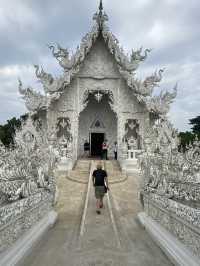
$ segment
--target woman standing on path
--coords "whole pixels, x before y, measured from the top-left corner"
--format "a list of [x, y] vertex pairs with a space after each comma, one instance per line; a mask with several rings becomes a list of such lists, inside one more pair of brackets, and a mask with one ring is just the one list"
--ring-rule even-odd
[[118, 148], [116, 140], [114, 143], [114, 159], [117, 160], [117, 156]]
[[105, 194], [109, 189], [108, 184], [107, 172], [104, 170], [102, 170], [102, 165], [99, 163], [96, 170], [95, 169], [92, 176], [93, 178], [93, 184], [95, 188], [95, 196], [97, 200], [96, 202], [96, 206], [97, 210], [96, 209], [97, 214], [101, 214], [101, 213], [100, 209], [103, 208], [103, 198]]
[[107, 160], [108, 160], [108, 150], [109, 146], [107, 140], [105, 140], [102, 144], [102, 159]]

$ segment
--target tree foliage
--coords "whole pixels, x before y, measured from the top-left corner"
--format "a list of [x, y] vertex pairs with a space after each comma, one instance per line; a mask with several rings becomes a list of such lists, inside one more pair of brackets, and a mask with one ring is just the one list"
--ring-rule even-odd
[[187, 131], [185, 132], [180, 132], [179, 134], [180, 144], [180, 148], [184, 151], [186, 150], [187, 144], [188, 146], [191, 142], [192, 144], [196, 136], [194, 133]]
[[20, 116], [20, 118], [13, 117], [12, 119], [8, 120], [7, 119], [7, 123], [3, 125], [0, 125], [0, 139], [4, 145], [8, 147], [13, 144], [14, 144], [13, 138], [16, 129], [21, 127], [22, 122], [26, 120], [28, 116], [27, 114]]
[[192, 125], [192, 132], [196, 134], [200, 134], [200, 116], [198, 116], [194, 118], [189, 120], [191, 125]]
[[189, 120], [190, 122], [189, 124], [193, 125], [192, 130], [192, 132], [188, 131], [184, 132], [180, 132], [179, 134], [180, 142], [180, 147], [184, 150], [185, 150], [187, 145], [188, 145], [194, 141], [196, 137], [197, 136], [200, 141], [200, 116], [198, 116], [194, 118]]

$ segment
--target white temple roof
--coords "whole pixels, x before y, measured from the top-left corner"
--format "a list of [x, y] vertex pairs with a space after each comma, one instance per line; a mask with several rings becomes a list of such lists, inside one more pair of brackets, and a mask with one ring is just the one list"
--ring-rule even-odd
[[54, 78], [51, 74], [45, 72], [43, 69], [36, 65], [36, 76], [41, 82], [44, 88], [45, 96], [33, 91], [32, 88], [22, 89], [22, 84], [20, 80], [20, 92], [26, 101], [26, 106], [31, 111], [35, 111], [47, 108], [52, 102], [59, 99], [66, 87], [70, 85], [72, 80], [78, 73], [83, 62], [99, 36], [101, 35], [109, 51], [115, 60], [120, 74], [126, 81], [127, 85], [132, 91], [139, 102], [144, 104], [150, 112], [160, 113], [165, 112], [166, 108], [162, 108], [163, 103], [169, 105], [176, 95], [176, 86], [172, 94], [168, 93], [169, 99], [167, 97], [163, 97], [163, 94], [156, 98], [152, 96], [153, 90], [158, 85], [162, 78], [163, 69], [162, 69], [148, 77], [143, 81], [135, 79], [135, 73], [140, 63], [144, 61], [151, 49], [146, 49], [143, 54], [142, 48], [136, 51], [132, 50], [131, 56], [127, 56], [119, 45], [119, 42], [110, 30], [107, 24], [108, 20], [108, 17], [103, 8], [102, 0], [100, 0], [99, 9], [93, 16], [94, 23], [91, 29], [82, 39], [80, 44], [74, 54], [70, 55], [68, 49], [62, 48], [58, 43], [56, 47], [50, 44], [49, 47], [53, 55], [58, 61], [64, 72], [62, 76], [58, 78]]

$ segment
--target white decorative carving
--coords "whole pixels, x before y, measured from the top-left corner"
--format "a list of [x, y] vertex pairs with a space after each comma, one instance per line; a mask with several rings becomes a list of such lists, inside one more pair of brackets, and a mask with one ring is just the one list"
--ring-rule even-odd
[[57, 78], [53, 78], [53, 76], [52, 75], [47, 73], [41, 67], [41, 71], [39, 71], [39, 66], [37, 65], [35, 65], [36, 73], [36, 77], [40, 80], [43, 85], [45, 93], [49, 93], [51, 94], [58, 91], [63, 90], [63, 88], [64, 86], [69, 84], [70, 82], [70, 80], [65, 78], [68, 76], [66, 75], [62, 76], [64, 77]]
[[22, 83], [20, 79], [19, 82], [19, 91], [22, 96], [22, 97], [25, 101], [25, 104], [27, 108], [30, 112], [36, 112], [42, 109], [45, 109], [47, 105], [47, 98], [38, 92], [36, 92], [30, 87], [25, 88], [27, 89], [23, 89]]
[[52, 172], [55, 166], [56, 158], [54, 152], [49, 144], [45, 134], [42, 130], [38, 131], [36, 130], [31, 118], [29, 117], [25, 124], [22, 126], [22, 130], [17, 130], [15, 140], [15, 147], [13, 150], [7, 149], [1, 149], [0, 158], [1, 167], [0, 176], [0, 194], [6, 203], [7, 202], [27, 197], [37, 192], [40, 187], [50, 190], [55, 189], [51, 186], [55, 183], [52, 179]]
[[[156, 72], [152, 75], [148, 77], [142, 82], [143, 81], [134, 80], [133, 82], [134, 83], [129, 85], [133, 86], [133, 91], [135, 88], [135, 92], [144, 96], [151, 96], [156, 85], [157, 87], [158, 85], [158, 84], [162, 79], [162, 74], [164, 70], [162, 68], [158, 73]], [[131, 83], [132, 81], [132, 80], [130, 81]]]
[[102, 100], [103, 94], [98, 91], [95, 95], [94, 93], [95, 99], [98, 101], [96, 102], [100, 102]]
[[59, 117], [57, 118], [56, 131], [57, 135], [57, 139], [56, 141], [58, 142], [59, 146], [60, 155], [63, 157], [67, 156], [67, 157], [71, 156], [71, 147], [73, 139], [71, 132], [71, 126], [70, 119], [67, 117]]
[[92, 95], [93, 95], [97, 102], [100, 103], [100, 102], [105, 94], [106, 95], [108, 96], [108, 102], [112, 110], [116, 113], [117, 108], [116, 107], [116, 102], [114, 100], [114, 96], [111, 90], [107, 89], [95, 90], [90, 90], [86, 89], [84, 92], [83, 97], [80, 102], [81, 106], [80, 107], [80, 112], [81, 112], [85, 109], [89, 102], [89, 96]]
[[169, 111], [170, 105], [176, 97], [177, 95], [177, 85], [173, 88], [173, 92], [171, 93], [167, 91], [161, 91], [160, 95], [158, 96], [154, 96], [150, 98], [145, 100], [148, 110], [153, 113], [161, 117], [166, 115]]
[[[192, 239], [196, 238], [187, 224], [188, 221], [194, 227], [200, 227], [199, 212], [198, 208], [200, 199], [200, 142], [197, 137], [193, 144], [194, 145], [189, 145], [184, 153], [178, 151], [179, 140], [178, 139], [177, 132], [164, 116], [160, 121], [147, 131], [144, 141], [145, 154], [144, 152], [140, 159], [141, 169], [143, 179], [142, 186], [142, 194], [144, 195], [145, 209], [152, 218], [155, 219], [164, 226], [183, 242], [191, 248], [197, 255], [199, 251], [199, 241], [195, 242], [195, 241], [190, 245]], [[179, 216], [183, 222], [173, 221], [174, 227], [168, 220], [172, 212], [176, 215], [173, 219]], [[163, 219], [162, 208], [165, 212], [166, 219]], [[148, 208], [146, 206], [146, 199], [149, 203]], [[166, 114], [167, 110], [162, 114], [162, 116]], [[184, 228], [184, 238], [182, 234]]]

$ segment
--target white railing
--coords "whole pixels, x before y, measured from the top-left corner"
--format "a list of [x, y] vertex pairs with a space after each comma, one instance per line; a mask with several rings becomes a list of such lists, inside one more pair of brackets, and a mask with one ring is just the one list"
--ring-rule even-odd
[[131, 149], [127, 151], [127, 159], [132, 160], [137, 160], [139, 155], [142, 153], [142, 150], [139, 150]]

